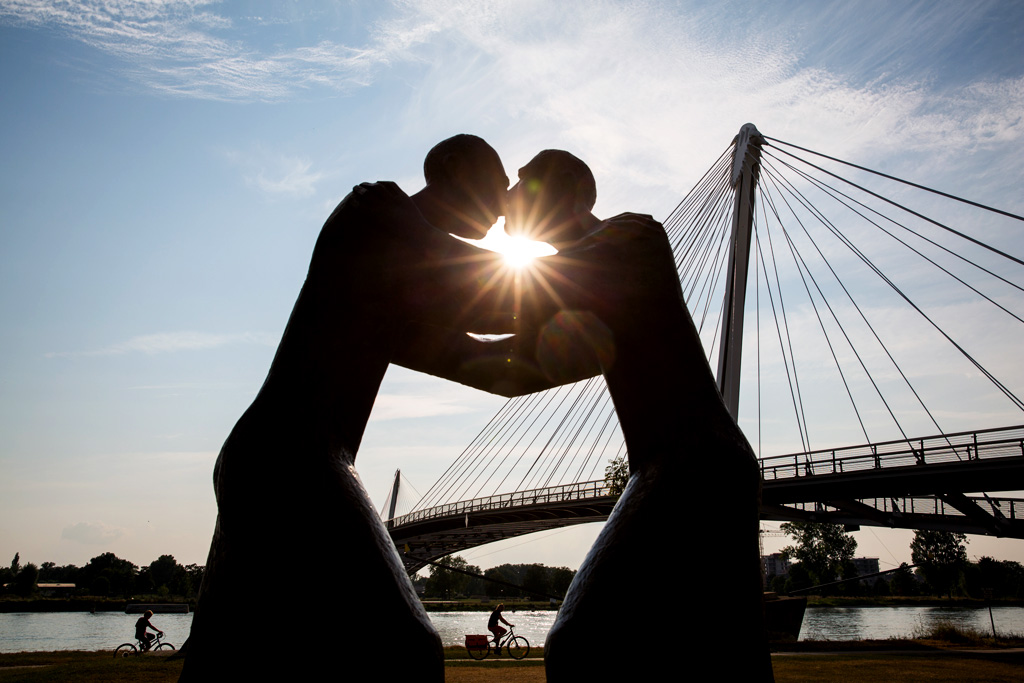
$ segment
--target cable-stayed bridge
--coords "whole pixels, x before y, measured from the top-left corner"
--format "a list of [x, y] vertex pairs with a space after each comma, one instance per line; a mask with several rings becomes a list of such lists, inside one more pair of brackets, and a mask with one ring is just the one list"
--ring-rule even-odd
[[[1024, 264], [1018, 256], [1023, 217], [901, 180], [762, 135], [748, 124], [665, 221], [686, 299], [724, 398], [760, 458], [764, 480], [762, 519], [831, 521], [859, 525], [939, 529], [1024, 538], [1024, 500], [1006, 496], [1024, 489], [1024, 425], [1024, 406], [1019, 396], [1024, 379], [1017, 349], [1024, 317]], [[428, 560], [481, 544], [546, 529], [607, 519], [615, 500], [603, 477], [608, 462], [626, 453], [605, 381], [599, 377], [510, 400], [409, 512], [396, 517], [397, 478], [387, 525], [411, 572]], [[714, 510], [686, 510], [686, 487], [711, 485], [722, 490], [722, 505], [730, 505], [728, 482], [679, 482], [681, 514], [714, 514]], [[679, 434], [681, 458], [707, 458], [714, 453], [686, 453], [687, 434]]]

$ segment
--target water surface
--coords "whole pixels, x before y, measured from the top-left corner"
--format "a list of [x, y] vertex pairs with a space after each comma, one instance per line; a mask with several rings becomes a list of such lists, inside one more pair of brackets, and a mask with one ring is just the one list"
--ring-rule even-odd
[[[984, 608], [938, 607], [813, 607], [807, 609], [799, 639], [836, 640], [885, 639], [891, 637], [910, 637], [943, 620], [989, 633], [991, 629], [988, 610]], [[71, 650], [112, 650], [123, 642], [134, 641], [134, 625], [138, 615], [109, 612], [95, 614], [72, 612], [68, 613], [0, 613], [0, 652]], [[487, 612], [439, 612], [428, 614], [446, 646], [463, 645], [465, 634], [486, 634]], [[557, 614], [553, 611], [516, 611], [506, 608], [504, 616], [516, 626], [516, 633], [527, 637], [532, 646], [542, 646]], [[151, 622], [166, 633], [166, 640], [179, 647], [187, 638], [192, 622], [192, 614], [157, 614]], [[993, 615], [998, 633], [1024, 634], [1024, 607], [993, 607]], [[247, 624], [247, 635], [259, 640], [267, 638], [278, 628], [273, 612], [268, 610], [265, 621]], [[346, 619], [359, 620], [356, 614], [348, 614]], [[377, 633], [367, 633], [366, 638], [380, 637]]]

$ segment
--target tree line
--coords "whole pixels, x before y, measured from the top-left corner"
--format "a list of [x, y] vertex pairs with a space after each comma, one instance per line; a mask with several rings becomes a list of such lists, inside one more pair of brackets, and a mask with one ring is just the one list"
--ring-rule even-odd
[[38, 583], [72, 583], [76, 587], [71, 595], [107, 597], [130, 597], [140, 594], [189, 599], [196, 597], [205, 567], [193, 564], [183, 566], [171, 555], [162, 555], [148, 565], [141, 567], [108, 552], [93, 558], [82, 568], [72, 564], [59, 566], [52, 562], [45, 562], [38, 566], [32, 563], [21, 565], [20, 554], [16, 553], [10, 567], [0, 567], [0, 590], [7, 594], [30, 597], [38, 592]]
[[[894, 572], [868, 580], [868, 585], [855, 581], [820, 588], [820, 594], [857, 595], [868, 594], [910, 596], [915, 595], [960, 596], [980, 599], [989, 595], [997, 599], [1024, 599], [1024, 565], [1014, 561], [1003, 561], [984, 556], [974, 563], [967, 558], [966, 546], [969, 542], [965, 534], [942, 531], [916, 530], [910, 548], [914, 570], [905, 562]], [[857, 547], [857, 541], [839, 524], [794, 522], [781, 524], [780, 529], [797, 542], [782, 549], [782, 555], [793, 562], [787, 576], [768, 577], [769, 588], [785, 593], [857, 577], [857, 572], [852, 561]]]
[[[163, 555], [149, 564], [140, 567], [108, 551], [93, 558], [84, 566], [67, 565], [59, 566], [52, 562], [21, 564], [19, 554], [15, 555], [9, 567], [0, 567], [0, 594], [28, 597], [38, 594], [38, 584], [55, 583], [76, 584], [71, 596], [84, 596], [129, 598], [139, 595], [158, 595], [165, 598], [191, 599], [196, 597], [204, 571], [204, 566], [179, 564], [172, 555]], [[486, 596], [490, 598], [525, 598], [545, 601], [550, 596], [564, 596], [575, 574], [574, 570], [563, 567], [548, 567], [542, 564], [503, 564], [484, 571], [457, 555], [440, 559], [441, 567], [432, 566], [429, 577], [414, 577], [426, 597], [449, 599], [470, 596]], [[465, 570], [486, 578], [476, 578], [447, 569], [449, 567]]]
[[[534, 600], [546, 600], [551, 596], [564, 597], [576, 571], [563, 567], [548, 567], [543, 564], [503, 564], [483, 571], [480, 567], [471, 565], [459, 555], [450, 555], [438, 561], [439, 566], [432, 565], [426, 578], [417, 577], [414, 583], [420, 582], [424, 589], [424, 596], [430, 598], [452, 599], [460, 597], [485, 596], [492, 598], [507, 598], [522, 597]], [[471, 572], [484, 578], [473, 577], [448, 568]]]

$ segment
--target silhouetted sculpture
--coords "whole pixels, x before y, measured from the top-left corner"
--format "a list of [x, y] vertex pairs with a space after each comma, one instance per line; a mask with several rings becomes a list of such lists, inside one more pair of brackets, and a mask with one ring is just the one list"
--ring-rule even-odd
[[[222, 639], [264, 615], [307, 638], [315, 612], [344, 628], [330, 637], [354, 644], [368, 661], [402, 649], [404, 672], [419, 679], [444, 680], [440, 643], [352, 466], [388, 360], [509, 396], [604, 373], [629, 450], [631, 477], [612, 515], [574, 580], [545, 646], [549, 681], [655, 679], [654, 660], [627, 656], [618, 660], [595, 655], [592, 646], [612, 633], [623, 652], [646, 652], [654, 638], [666, 639], [663, 591], [678, 584], [666, 578], [673, 565], [662, 547], [685, 545], [714, 559], [718, 589], [683, 597], [685, 609], [711, 638], [701, 649], [728, 663], [732, 678], [772, 680], [764, 634], [757, 538], [759, 475], [752, 451], [721, 400], [681, 293], [671, 249], [662, 227], [650, 217], [627, 213], [602, 222], [590, 213], [596, 197], [594, 178], [584, 163], [565, 152], [543, 151], [520, 171], [520, 181], [509, 193], [509, 230], [528, 231], [563, 248], [518, 281], [501, 276], [499, 259], [447, 237], [446, 232], [479, 237], [503, 210], [508, 181], [495, 152], [479, 139], [461, 135], [435, 146], [424, 163], [428, 186], [410, 199], [391, 183], [362, 186], [339, 205], [321, 231], [307, 277], [262, 390], [224, 443], [214, 474], [219, 513], [181, 679], [313, 677], [337, 664], [329, 648], [307, 647], [298, 658], [285, 639], [258, 651], [224, 656]], [[275, 596], [288, 581], [294, 597], [264, 605], [266, 573], [251, 570], [269, 563], [281, 568]], [[515, 331], [515, 337], [495, 345], [480, 344], [465, 333]], [[681, 530], [682, 503], [713, 518]], [[290, 563], [312, 568], [318, 583], [304, 591], [309, 576], [288, 576]]]
[[[628, 449], [631, 477], [613, 512], [578, 572], [544, 646], [548, 681], [654, 680], [662, 665], [651, 658], [626, 655], [619, 659], [592, 656], [594, 643], [609, 638], [626, 653], [647, 652], [653, 639], [673, 639], [665, 616], [665, 590], [679, 589], [670, 601], [693, 618], [693, 626], [708, 638], [700, 643], [702, 653], [720, 664], [729, 663], [729, 679], [769, 681], [773, 679], [764, 626], [758, 543], [760, 476], [753, 451], [722, 401], [683, 298], [671, 246], [661, 225], [648, 216], [624, 214], [600, 223], [591, 215], [593, 175], [579, 160], [564, 152], [541, 153], [520, 172], [520, 181], [510, 193], [508, 223], [512, 231], [534, 228], [537, 240], [586, 231], [586, 236], [562, 251], [557, 273], [566, 279], [558, 290], [566, 310], [582, 310], [597, 317], [584, 336], [604, 374]], [[710, 591], [705, 580], [684, 585], [671, 578], [680, 564], [665, 549], [682, 550], [685, 565], [700, 561], [713, 568], [714, 586]]]
[[[693, 618], [693, 624], [707, 639], [699, 642], [702, 653], [720, 664], [728, 662], [728, 676], [737, 680], [774, 680], [765, 635], [757, 534], [761, 479], [753, 452], [722, 401], [682, 295], [671, 247], [662, 226], [650, 217], [627, 213], [602, 222], [590, 213], [596, 197], [594, 178], [584, 163], [566, 152], [547, 150], [520, 169], [518, 183], [510, 192], [507, 231], [554, 243], [561, 252], [535, 263], [532, 286], [524, 284], [512, 339], [490, 346], [471, 341], [463, 334], [431, 330], [429, 351], [398, 347], [396, 362], [498, 393], [517, 395], [604, 372], [628, 449], [631, 476], [618, 504], [579, 570], [544, 646], [548, 681], [656, 680], [664, 662], [636, 654], [649, 652], [652, 641], [673, 639], [666, 620], [665, 591], [675, 591], [671, 602]], [[680, 583], [679, 563], [665, 550], [682, 548], [686, 567], [700, 561], [714, 576], [711, 587], [703, 570], [699, 581]], [[627, 655], [617, 660], [594, 652], [594, 644], [610, 640]]]
[[[337, 652], [322, 637], [341, 644], [367, 661], [382, 663], [401, 651], [403, 674], [419, 680], [444, 680], [441, 643], [413, 590], [392, 543], [352, 467], [374, 400], [397, 341], [408, 324], [427, 319], [455, 330], [473, 327], [467, 304], [482, 301], [482, 285], [499, 266], [497, 257], [449, 237], [448, 232], [479, 238], [504, 210], [508, 181], [496, 152], [478, 137], [456, 136], [431, 149], [424, 164], [427, 186], [410, 199], [392, 184], [360, 188], [340, 203], [321, 230], [307, 276], [263, 387], [224, 443], [213, 474], [219, 512], [180, 680], [308, 680], [338, 668]], [[257, 648], [225, 648], [227, 635], [257, 623], [272, 623], [280, 637]]]

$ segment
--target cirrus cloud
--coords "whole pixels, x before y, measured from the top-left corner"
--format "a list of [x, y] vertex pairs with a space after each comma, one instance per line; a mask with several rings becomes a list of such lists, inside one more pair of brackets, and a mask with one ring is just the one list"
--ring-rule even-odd
[[271, 346], [278, 340], [267, 334], [246, 332], [231, 334], [222, 334], [191, 331], [179, 331], [141, 335], [100, 349], [85, 351], [51, 352], [44, 355], [48, 357], [105, 356], [133, 353], [155, 354], [182, 351], [206, 350], [233, 344], [255, 344]]

